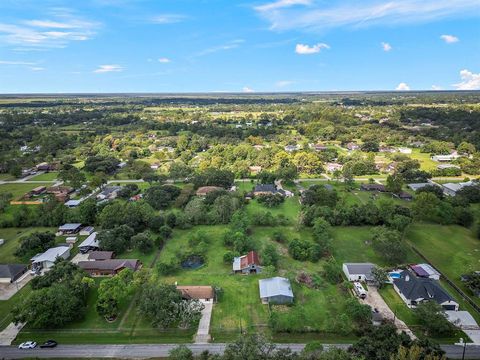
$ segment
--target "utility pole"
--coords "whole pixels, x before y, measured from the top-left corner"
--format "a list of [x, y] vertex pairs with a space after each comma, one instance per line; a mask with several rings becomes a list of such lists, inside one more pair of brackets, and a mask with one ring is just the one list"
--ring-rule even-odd
[[463, 349], [462, 360], [466, 359], [465, 358], [466, 347], [466, 343], [463, 344]]

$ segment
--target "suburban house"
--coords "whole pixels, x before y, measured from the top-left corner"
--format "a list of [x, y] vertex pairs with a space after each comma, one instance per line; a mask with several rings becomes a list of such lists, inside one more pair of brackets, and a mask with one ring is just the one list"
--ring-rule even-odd
[[320, 152], [328, 150], [328, 147], [322, 144], [309, 144], [309, 147], [318, 152]]
[[75, 190], [71, 187], [65, 186], [53, 186], [46, 189], [46, 192], [54, 196], [56, 200], [63, 203], [69, 200], [69, 195]]
[[410, 154], [412, 153], [412, 149], [404, 147], [399, 147], [398, 150], [400, 153], [405, 154]]
[[80, 205], [81, 201], [82, 200], [70, 200], [66, 201], [64, 205], [70, 208], [74, 208]]
[[80, 223], [66, 223], [66, 224], [59, 226], [57, 234], [58, 236], [67, 235], [77, 234], [80, 230], [82, 226], [82, 224]]
[[43, 269], [45, 270], [49, 269], [54, 266], [55, 261], [59, 258], [65, 259], [65, 260], [69, 258], [70, 254], [70, 247], [67, 243], [63, 245], [60, 245], [56, 247], [49, 249], [43, 253], [35, 255], [31, 260], [32, 264], [32, 271], [37, 272]]
[[460, 169], [460, 166], [452, 164], [439, 164], [438, 166], [437, 164], [437, 169], [442, 170], [455, 168], [453, 169]]
[[90, 261], [80, 261], [77, 265], [88, 273], [93, 276], [112, 276], [117, 274], [124, 269], [128, 268], [132, 270], [132, 271], [136, 271], [141, 268], [142, 264], [138, 259], [108, 259], [110, 260]]
[[123, 188], [120, 186], [110, 186], [105, 188], [95, 197], [99, 200], [110, 200], [115, 199], [118, 195], [119, 191]]
[[394, 288], [408, 307], [413, 308], [425, 301], [434, 301], [438, 304], [441, 305], [444, 310], [451, 310], [458, 311], [459, 305], [440, 285], [439, 281], [424, 277], [419, 277], [409, 270], [400, 271], [400, 277], [392, 279]]
[[284, 304], [293, 303], [294, 297], [291, 286], [290, 282], [288, 279], [281, 277], [272, 277], [274, 278], [263, 279], [259, 280], [259, 287], [260, 297], [263, 304]]
[[352, 151], [360, 149], [360, 145], [357, 144], [353, 142], [351, 142], [347, 144], [346, 147], [349, 151]]
[[260, 166], [249, 166], [249, 170], [252, 175], [255, 175], [261, 172], [262, 171], [262, 167]]
[[475, 184], [474, 182], [470, 181], [466, 182], [452, 183], [448, 183], [442, 184], [443, 191], [445, 195], [450, 196], [455, 196], [457, 193], [459, 191], [465, 187], [470, 186], [474, 186]]
[[270, 195], [279, 194], [283, 196], [286, 196], [286, 192], [282, 189], [277, 189], [276, 185], [272, 184], [259, 184], [257, 185], [256, 185], [253, 191], [253, 196]]
[[411, 264], [410, 269], [419, 277], [429, 278], [435, 280], [440, 280], [440, 278], [441, 274], [430, 265], [425, 263], [421, 263], [423, 264], [412, 265]]
[[79, 247], [79, 251], [83, 254], [87, 253], [89, 251], [94, 251], [99, 249], [99, 243], [97, 239], [96, 240], [97, 234], [97, 232], [94, 232], [88, 236], [78, 247]]
[[37, 196], [42, 194], [46, 191], [46, 187], [44, 186], [38, 186], [30, 191], [29, 194], [31, 196]]
[[24, 274], [26, 273], [28, 269], [26, 265], [20, 264], [0, 264], [0, 284], [7, 284], [12, 283], [17, 280]]
[[204, 186], [197, 189], [196, 194], [198, 196], [204, 197], [208, 194], [212, 192], [223, 190], [225, 190], [221, 187], [213, 186]]
[[377, 184], [362, 184], [361, 186], [361, 190], [366, 191], [374, 191], [383, 192], [387, 192], [385, 185]]
[[82, 228], [79, 233], [80, 236], [87, 236], [91, 235], [94, 231], [94, 227], [92, 226], [87, 226], [83, 228]]
[[437, 184], [435, 183], [425, 182], [427, 183], [416, 183], [408, 184], [407, 187], [416, 192], [418, 190], [425, 187], [430, 186], [437, 186]]
[[292, 152], [300, 150], [300, 146], [298, 145], [288, 145], [284, 147], [284, 150], [288, 152]]
[[255, 251], [251, 251], [247, 254], [239, 257], [235, 257], [233, 263], [233, 273], [250, 274], [256, 274], [261, 272], [260, 261], [258, 255]]
[[344, 263], [342, 267], [344, 273], [346, 277], [349, 281], [356, 281], [373, 282], [374, 278], [372, 272], [376, 265], [372, 263]]
[[47, 163], [48, 162], [43, 162], [35, 166], [38, 171], [47, 171], [47, 172], [55, 169], [55, 166]]
[[328, 172], [332, 173], [337, 170], [340, 171], [342, 170], [343, 166], [342, 164], [336, 163], [328, 163], [325, 165], [327, 172]]
[[432, 160], [438, 162], [449, 162], [455, 160], [460, 157], [456, 152], [454, 152], [448, 155], [435, 155], [431, 157]]
[[215, 297], [215, 292], [212, 286], [176, 286], [177, 290], [181, 293], [183, 299], [188, 300], [198, 300], [202, 302], [213, 302]]

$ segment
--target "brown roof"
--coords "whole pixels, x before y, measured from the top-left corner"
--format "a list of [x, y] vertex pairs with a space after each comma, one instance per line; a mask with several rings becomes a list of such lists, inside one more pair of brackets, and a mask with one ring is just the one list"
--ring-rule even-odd
[[182, 297], [189, 299], [213, 299], [214, 295], [214, 292], [213, 287], [209, 286], [177, 286], [177, 290], [181, 292], [182, 293]]
[[80, 261], [78, 264], [79, 267], [85, 270], [93, 270], [116, 271], [120, 270], [124, 268], [129, 268], [135, 271], [140, 265], [140, 261], [137, 259], [109, 259], [111, 260], [95, 261]]
[[198, 188], [198, 189], [196, 193], [198, 195], [205, 195], [211, 192], [219, 190], [223, 190], [223, 188], [215, 186], [206, 186]]
[[94, 252], [90, 252], [88, 257], [90, 261], [91, 260], [110, 260], [113, 258], [113, 254], [115, 254], [111, 251], [92, 251]]
[[241, 257], [241, 269], [243, 269], [251, 265], [260, 265], [260, 261], [258, 255], [255, 251], [251, 251], [245, 256]]

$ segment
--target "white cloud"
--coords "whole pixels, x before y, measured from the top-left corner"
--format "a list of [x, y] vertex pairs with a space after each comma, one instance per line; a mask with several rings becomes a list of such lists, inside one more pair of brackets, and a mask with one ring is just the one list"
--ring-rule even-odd
[[46, 69], [42, 67], [30, 67], [29, 69], [32, 71], [36, 72], [43, 71]]
[[401, 82], [396, 88], [395, 90], [400, 91], [408, 91], [410, 90], [410, 86], [407, 84], [403, 82]]
[[276, 1], [259, 6], [258, 6], [254, 8], [258, 11], [269, 11], [300, 5], [310, 5], [312, 2], [312, 0], [280, 0]]
[[446, 35], [441, 35], [440, 38], [447, 43], [455, 43], [459, 41], [459, 38], [453, 35], [448, 35], [444, 34]]
[[197, 53], [196, 56], [202, 56], [214, 53], [221, 51], [229, 50], [237, 48], [243, 43], [246, 41], [242, 39], [236, 39], [222, 45], [210, 47]]
[[151, 22], [158, 24], [169, 24], [178, 23], [183, 21], [187, 18], [185, 15], [179, 14], [160, 14], [151, 18]]
[[37, 49], [60, 48], [66, 47], [71, 41], [82, 41], [90, 39], [95, 35], [97, 29], [100, 25], [99, 23], [84, 20], [75, 16], [70, 12], [61, 11], [55, 14], [55, 20], [37, 20], [39, 19], [21, 21], [17, 23], [0, 23], [0, 42], [9, 45], [19, 45], [27, 49]]
[[431, 86], [432, 90], [437, 91], [445, 90], [440, 86], [434, 85], [433, 85]]
[[0, 65], [14, 65], [27, 66], [36, 65], [36, 63], [34, 62], [15, 61], [2, 60], [0, 60]]
[[391, 51], [392, 50], [392, 46], [388, 43], [386, 42], [382, 42], [381, 44], [384, 51], [387, 52]]
[[294, 83], [293, 81], [287, 80], [280, 80], [275, 83], [275, 86], [281, 88], [286, 87]]
[[172, 61], [168, 58], [166, 57], [162, 57], [158, 59], [158, 62], [163, 63], [169, 63]]
[[346, 0], [339, 2], [316, 1], [305, 7], [272, 7], [274, 3], [268, 3], [254, 8], [258, 14], [268, 22], [271, 29], [278, 30], [301, 29], [315, 31], [339, 27], [351, 27], [356, 28], [377, 25], [384, 25], [388, 26], [405, 24], [430, 22], [446, 18], [475, 16], [480, 9], [480, 2], [476, 0], [392, 0], [383, 2], [378, 0], [366, 0], [360, 1]]
[[105, 65], [100, 65], [95, 71], [94, 69], [94, 73], [101, 73], [116, 72], [120, 72], [124, 71], [124, 67], [114, 64], [107, 64]]
[[295, 53], [303, 55], [308, 55], [318, 53], [323, 49], [328, 49], [331, 47], [330, 46], [324, 43], [319, 43], [312, 46], [311, 46], [304, 44], [297, 44], [295, 49]]
[[246, 86], [242, 88], [242, 91], [245, 93], [252, 93], [256, 91], [251, 88], [247, 86]]
[[470, 71], [465, 69], [460, 71], [461, 82], [453, 85], [457, 90], [479, 90], [480, 88], [480, 73], [473, 73]]

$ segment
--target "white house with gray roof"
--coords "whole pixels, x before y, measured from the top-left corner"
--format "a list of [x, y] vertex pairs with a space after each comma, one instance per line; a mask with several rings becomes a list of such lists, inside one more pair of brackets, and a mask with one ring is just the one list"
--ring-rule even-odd
[[267, 304], [269, 303], [274, 304], [284, 304], [293, 303], [294, 297], [291, 286], [290, 282], [288, 279], [281, 277], [272, 277], [274, 278], [263, 279], [259, 280], [259, 286], [260, 296], [262, 303]]
[[64, 244], [53, 248], [49, 249], [43, 253], [35, 255], [31, 260], [32, 264], [32, 270], [35, 271], [45, 270], [49, 269], [54, 266], [55, 261], [59, 258], [65, 259], [65, 260], [69, 258], [70, 254], [70, 248], [68, 244]]
[[349, 281], [356, 281], [373, 282], [374, 278], [372, 274], [372, 270], [377, 266], [372, 263], [344, 263], [342, 267], [343, 271], [345, 275]]

